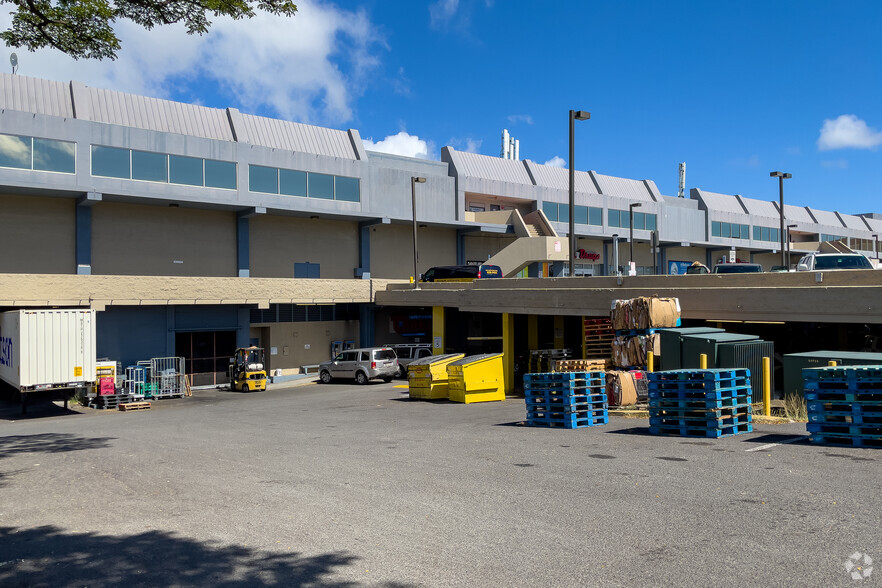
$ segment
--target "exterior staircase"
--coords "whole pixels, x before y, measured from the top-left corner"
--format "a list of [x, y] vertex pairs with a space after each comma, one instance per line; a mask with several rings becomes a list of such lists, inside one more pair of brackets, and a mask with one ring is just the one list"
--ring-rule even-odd
[[531, 264], [558, 261], [566, 261], [568, 257], [568, 239], [560, 237], [540, 210], [534, 211], [524, 216], [519, 211], [513, 210], [508, 224], [512, 225], [517, 239], [489, 259], [486, 263], [499, 266], [504, 276], [508, 277], [516, 274]]

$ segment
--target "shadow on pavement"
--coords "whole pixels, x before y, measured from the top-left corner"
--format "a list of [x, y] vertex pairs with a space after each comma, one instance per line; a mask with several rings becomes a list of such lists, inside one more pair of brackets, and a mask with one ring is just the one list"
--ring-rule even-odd
[[[22, 415], [21, 404], [16, 398], [3, 397], [0, 401], [0, 420], [16, 421], [81, 414], [80, 412], [56, 404], [55, 401], [59, 400], [60, 396], [35, 392], [28, 398], [27, 412]], [[70, 400], [71, 407], [76, 404], [75, 400]]]
[[103, 448], [109, 446], [109, 442], [115, 439], [114, 437], [98, 437], [90, 438], [68, 433], [43, 433], [41, 434], [0, 436], [0, 458], [22, 453], [56, 453]]
[[[790, 444], [809, 444], [809, 439], [808, 435], [804, 433], [776, 434], [770, 434], [748, 437], [737, 436], [742, 442], [749, 443], [765, 444], [772, 443], [781, 443], [782, 441], [786, 441]], [[790, 441], [795, 437], [804, 437], [796, 441]]]
[[[358, 583], [331, 579], [337, 568], [354, 565], [359, 558], [343, 551], [307, 557], [294, 552], [284, 553], [268, 552], [237, 545], [222, 545], [215, 542], [205, 542], [155, 530], [133, 535], [105, 535], [94, 533], [68, 533], [52, 525], [30, 529], [0, 527], [0, 544], [4, 545], [3, 562], [0, 566], [0, 585], [7, 586], [190, 586], [230, 587], [235, 586], [298, 586], [351, 587]], [[387, 588], [408, 586], [398, 582], [384, 584]]]

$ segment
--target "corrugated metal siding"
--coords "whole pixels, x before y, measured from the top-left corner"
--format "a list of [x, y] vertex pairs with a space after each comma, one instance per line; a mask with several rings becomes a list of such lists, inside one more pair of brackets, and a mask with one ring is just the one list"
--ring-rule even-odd
[[812, 208], [809, 210], [817, 219], [819, 224], [832, 226], [833, 227], [842, 227], [843, 224], [834, 212], [819, 210]]
[[814, 220], [805, 208], [797, 206], [785, 204], [784, 208], [786, 220], [804, 222], [814, 224]]
[[93, 121], [137, 128], [148, 130], [193, 136], [210, 139], [233, 141], [233, 134], [224, 110], [182, 103], [90, 87], [87, 91], [90, 104], [91, 117]]
[[[536, 181], [536, 185], [549, 188], [569, 191], [569, 173], [568, 169], [528, 162], [531, 170]], [[574, 175], [574, 191], [584, 193], [597, 194], [597, 190], [588, 172], [576, 171]]]
[[747, 198], [742, 197], [742, 200], [749, 213], [753, 215], [771, 218], [779, 218], [780, 216], [778, 209], [773, 202]]
[[68, 83], [3, 73], [0, 76], [0, 108], [44, 115], [64, 117], [73, 117], [73, 110], [70, 93], [70, 87]]
[[355, 152], [347, 132], [339, 130], [320, 127], [282, 120], [243, 114], [242, 116], [248, 138], [251, 144], [283, 150], [314, 154], [347, 159], [357, 159]]
[[643, 181], [616, 177], [599, 174], [595, 174], [599, 185], [603, 194], [632, 200], [649, 201], [654, 201], [649, 191]]
[[744, 214], [744, 210], [738, 201], [734, 196], [698, 190], [701, 199], [709, 210]]
[[465, 152], [455, 151], [451, 149], [450, 152], [453, 163], [461, 177], [483, 179], [528, 185], [534, 185], [522, 161], [516, 160], [508, 160], [500, 158]]
[[868, 224], [872, 231], [882, 232], [882, 220], [878, 220], [870, 217], [862, 217]]
[[864, 222], [860, 217], [854, 215], [850, 215], [839, 213], [842, 220], [848, 228], [858, 230], [868, 230]]

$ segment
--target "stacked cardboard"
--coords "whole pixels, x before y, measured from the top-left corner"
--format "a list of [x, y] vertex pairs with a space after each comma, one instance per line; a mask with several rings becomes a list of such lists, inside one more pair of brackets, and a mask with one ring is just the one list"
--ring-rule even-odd
[[658, 333], [651, 333], [632, 336], [618, 336], [614, 339], [612, 348], [613, 354], [613, 363], [618, 367], [626, 367], [645, 366], [647, 362], [647, 352], [652, 351], [657, 357], [660, 353], [660, 337]]
[[637, 403], [637, 385], [634, 376], [631, 372], [614, 370], [606, 372], [606, 390], [609, 403], [612, 406], [629, 406]]
[[667, 328], [676, 327], [680, 314], [678, 298], [661, 298], [654, 296], [652, 297], [641, 297], [625, 300], [615, 300], [611, 312], [612, 327], [616, 330], [641, 330], [657, 328]]

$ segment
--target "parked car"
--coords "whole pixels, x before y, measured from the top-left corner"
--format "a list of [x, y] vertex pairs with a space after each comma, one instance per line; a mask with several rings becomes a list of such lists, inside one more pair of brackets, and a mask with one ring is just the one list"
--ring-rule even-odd
[[388, 347], [376, 347], [346, 350], [337, 355], [334, 359], [319, 364], [319, 376], [322, 383], [329, 383], [335, 378], [354, 379], [359, 384], [366, 384], [373, 379], [380, 379], [389, 383], [399, 370], [399, 364], [395, 351]]
[[797, 271], [820, 271], [854, 269], [873, 269], [873, 265], [864, 255], [856, 253], [811, 253], [802, 257], [797, 265]]
[[775, 272], [775, 273], [786, 272], [790, 272], [791, 270], [787, 267], [789, 266], [779, 265], [773, 265], [769, 270], [770, 273]]
[[717, 274], [751, 273], [762, 273], [763, 269], [760, 264], [748, 263], [727, 263], [723, 264], [719, 264], [714, 267], [712, 273]]
[[395, 350], [398, 359], [399, 369], [395, 377], [402, 378], [407, 378], [407, 366], [413, 361], [417, 359], [421, 359], [432, 355], [432, 349], [430, 343], [418, 344], [397, 344], [387, 345], [384, 347], [390, 347]]
[[500, 266], [483, 264], [484, 265], [442, 266], [432, 267], [420, 276], [420, 281], [427, 282], [464, 282], [487, 278], [503, 278]]

